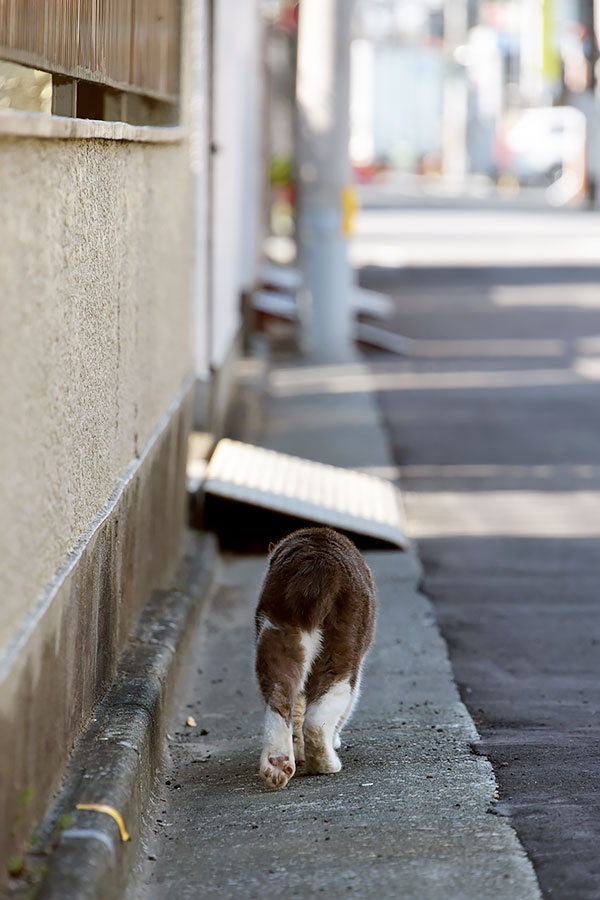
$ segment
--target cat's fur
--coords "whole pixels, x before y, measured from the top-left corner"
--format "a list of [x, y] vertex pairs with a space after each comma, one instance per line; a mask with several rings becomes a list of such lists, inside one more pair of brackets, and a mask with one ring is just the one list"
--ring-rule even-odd
[[329, 528], [314, 527], [298, 530], [279, 542], [272, 551], [255, 617], [256, 633], [256, 675], [266, 706], [264, 744], [260, 762], [260, 774], [269, 788], [276, 789], [285, 786], [298, 766], [305, 766], [306, 773], [325, 774], [340, 771], [341, 763], [336, 752], [340, 745], [340, 731], [350, 714], [358, 696], [362, 664], [373, 638], [376, 614], [375, 589], [370, 571], [360, 553], [349, 539]]

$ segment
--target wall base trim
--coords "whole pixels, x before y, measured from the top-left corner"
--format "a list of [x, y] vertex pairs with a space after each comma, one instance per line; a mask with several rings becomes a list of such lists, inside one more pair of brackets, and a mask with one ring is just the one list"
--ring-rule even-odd
[[131, 462], [104, 506], [85, 531], [2, 656], [0, 672], [0, 814], [0, 862], [20, 854], [30, 837], [30, 828], [36, 822], [60, 780], [73, 745], [86, 721], [114, 678], [116, 666], [131, 631], [152, 591], [166, 585], [178, 560], [187, 512], [185, 482], [188, 437], [193, 417], [194, 378], [188, 377], [144, 446], [139, 457]]

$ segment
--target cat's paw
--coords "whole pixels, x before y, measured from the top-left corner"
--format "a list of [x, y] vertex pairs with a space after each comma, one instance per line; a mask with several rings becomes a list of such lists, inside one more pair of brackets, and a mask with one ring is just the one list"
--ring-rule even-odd
[[333, 748], [338, 751], [341, 747], [341, 740], [339, 734], [336, 733], [333, 739]]
[[307, 756], [305, 769], [306, 775], [318, 775], [333, 774], [339, 772], [342, 768], [342, 764], [334, 751], [327, 754], [324, 753], [312, 756]]
[[269, 756], [261, 765], [261, 774], [267, 787], [272, 790], [276, 790], [285, 786], [294, 774], [295, 770], [294, 762], [290, 760], [289, 756], [279, 755], [281, 756]]
[[343, 766], [332, 746], [328, 746], [321, 729], [306, 729], [304, 734], [306, 757], [306, 774], [331, 774], [339, 772]]

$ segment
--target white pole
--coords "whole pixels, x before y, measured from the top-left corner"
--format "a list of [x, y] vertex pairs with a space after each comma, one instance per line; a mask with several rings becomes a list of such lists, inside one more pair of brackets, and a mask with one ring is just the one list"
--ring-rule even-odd
[[465, 71], [456, 58], [456, 50], [467, 43], [468, 27], [467, 5], [466, 0], [444, 0], [444, 33], [445, 75], [443, 93], [442, 154], [442, 173], [451, 180], [456, 188], [463, 188], [467, 170], [467, 115], [468, 93]]
[[304, 345], [310, 357], [325, 359], [341, 359], [349, 356], [351, 344], [351, 322], [350, 299], [352, 280], [347, 254], [347, 239], [343, 231], [342, 197], [350, 176], [348, 152], [349, 132], [350, 35], [353, 0], [301, 0], [299, 14], [296, 102], [297, 108], [298, 213], [297, 220], [298, 260], [312, 301], [304, 326]]

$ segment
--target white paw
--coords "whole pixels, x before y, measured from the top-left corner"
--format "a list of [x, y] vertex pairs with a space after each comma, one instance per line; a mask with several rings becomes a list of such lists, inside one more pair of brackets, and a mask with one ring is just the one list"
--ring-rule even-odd
[[328, 745], [327, 741], [325, 740], [321, 729], [306, 729], [304, 735], [306, 758], [306, 770], [307, 774], [331, 774], [341, 771], [342, 765], [333, 747]]
[[261, 775], [264, 780], [267, 787], [272, 790], [277, 790], [284, 787], [288, 782], [290, 778], [294, 775], [295, 769], [294, 761], [287, 755], [276, 755], [272, 754], [261, 759]]
[[333, 748], [338, 751], [341, 747], [341, 740], [339, 734], [336, 733], [333, 740]]

